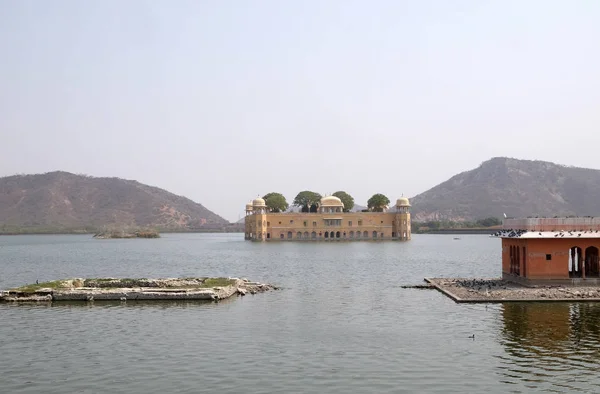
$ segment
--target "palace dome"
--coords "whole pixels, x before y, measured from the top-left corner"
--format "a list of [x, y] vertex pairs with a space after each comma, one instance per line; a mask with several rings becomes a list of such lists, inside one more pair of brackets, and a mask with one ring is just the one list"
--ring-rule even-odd
[[323, 197], [320, 201], [320, 205], [323, 206], [327, 206], [342, 207], [344, 206], [342, 202], [338, 197], [334, 196], [325, 196], [327, 197]]
[[250, 202], [246, 204], [246, 210], [252, 210], [253, 206], [253, 204], [254, 203]]
[[266, 205], [265, 200], [259, 197], [253, 200], [252, 205], [254, 207], [265, 207]]
[[400, 197], [402, 198], [397, 199], [396, 206], [399, 207], [410, 207], [409, 199], [404, 197]]

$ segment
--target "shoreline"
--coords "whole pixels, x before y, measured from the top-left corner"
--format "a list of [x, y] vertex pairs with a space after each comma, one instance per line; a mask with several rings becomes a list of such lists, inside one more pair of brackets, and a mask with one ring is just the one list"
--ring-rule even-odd
[[0, 291], [0, 302], [44, 302], [67, 301], [81, 301], [90, 302], [97, 301], [157, 300], [190, 300], [217, 301], [226, 299], [236, 295], [255, 294], [272, 290], [279, 290], [276, 286], [250, 281], [244, 278], [216, 278], [201, 277], [197, 278], [129, 279], [105, 278], [94, 279], [74, 278], [29, 285], [2, 291]]
[[551, 286], [529, 287], [512, 282], [506, 281], [500, 278], [424, 278], [431, 288], [434, 288], [451, 299], [458, 303], [492, 303], [515, 302], [600, 302], [600, 287], [594, 286]]

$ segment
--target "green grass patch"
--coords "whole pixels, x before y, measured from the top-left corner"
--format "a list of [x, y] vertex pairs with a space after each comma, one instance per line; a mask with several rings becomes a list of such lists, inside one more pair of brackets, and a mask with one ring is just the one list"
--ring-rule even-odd
[[203, 281], [201, 288], [202, 287], [223, 287], [233, 285], [235, 282], [235, 280], [227, 278], [208, 278]]
[[16, 288], [11, 289], [11, 290], [24, 292], [29, 293], [33, 293], [41, 289], [48, 288], [54, 289], [58, 289], [69, 288], [70, 286], [66, 284], [64, 280], [55, 280], [57, 281], [52, 281], [35, 284], [30, 284]]

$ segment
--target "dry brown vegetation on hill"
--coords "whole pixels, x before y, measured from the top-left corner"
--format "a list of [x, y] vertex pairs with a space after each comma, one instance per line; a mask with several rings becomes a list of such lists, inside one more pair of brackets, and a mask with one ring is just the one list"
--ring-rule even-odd
[[471, 221], [489, 217], [502, 217], [504, 212], [510, 217], [579, 215], [586, 216], [600, 216], [600, 170], [562, 166], [550, 162], [522, 160], [507, 158], [494, 158], [481, 164], [478, 168], [459, 174], [423, 193], [411, 199], [413, 220], [422, 222], [432, 220]]
[[157, 228], [162, 231], [174, 231], [221, 227], [227, 225], [227, 221], [199, 204], [156, 187], [145, 185], [135, 181], [116, 178], [98, 178], [62, 172], [31, 175], [19, 175], [0, 178], [0, 232], [31, 232], [92, 231], [101, 229], [106, 226], [124, 226]]

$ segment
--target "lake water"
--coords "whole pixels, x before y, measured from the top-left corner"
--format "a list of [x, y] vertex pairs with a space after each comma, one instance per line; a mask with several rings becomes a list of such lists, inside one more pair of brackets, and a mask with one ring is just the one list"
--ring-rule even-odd
[[410, 242], [314, 243], [255, 243], [243, 241], [243, 234], [167, 234], [156, 240], [95, 240], [87, 236], [0, 236], [0, 288], [67, 277], [139, 277], [238, 276], [283, 286], [282, 290], [213, 303], [194, 302], [33, 304], [26, 305], [0, 304], [0, 393], [196, 393], [200, 392], [289, 393], [413, 393], [600, 392], [600, 304], [532, 303], [478, 305], [456, 304], [435, 290], [402, 289], [400, 285], [421, 283], [425, 276], [500, 276], [500, 240], [479, 236], [415, 235]]

